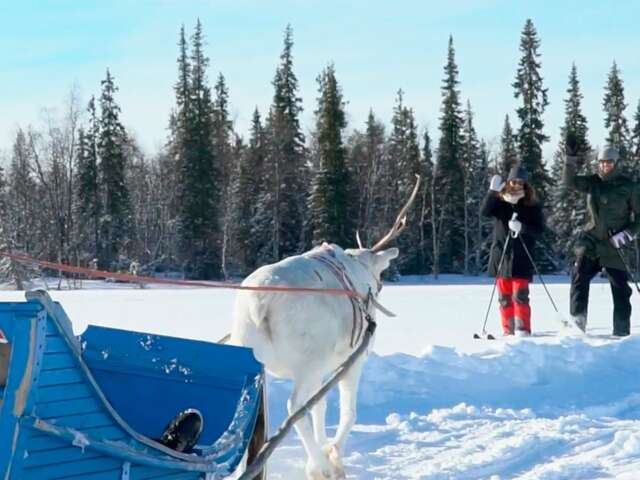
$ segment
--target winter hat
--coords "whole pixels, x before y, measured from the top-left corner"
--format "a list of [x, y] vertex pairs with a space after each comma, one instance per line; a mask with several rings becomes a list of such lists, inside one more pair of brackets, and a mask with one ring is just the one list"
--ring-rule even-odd
[[606, 146], [600, 153], [598, 160], [608, 160], [617, 163], [617, 162], [619, 158], [619, 153], [617, 149], [611, 146]]
[[519, 179], [525, 182], [529, 181], [528, 180], [528, 176], [527, 172], [524, 167], [518, 164], [515, 164], [511, 169], [508, 176], [507, 180]]

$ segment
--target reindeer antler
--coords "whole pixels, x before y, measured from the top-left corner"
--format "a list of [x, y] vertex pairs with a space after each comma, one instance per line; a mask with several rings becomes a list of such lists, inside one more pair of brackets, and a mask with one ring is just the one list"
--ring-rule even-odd
[[421, 179], [419, 175], [416, 174], [416, 183], [409, 199], [399, 212], [393, 226], [385, 236], [377, 242], [374, 246], [370, 248], [370, 251], [375, 252], [380, 250], [403, 231], [406, 226], [407, 217], [407, 213], [417, 195]]

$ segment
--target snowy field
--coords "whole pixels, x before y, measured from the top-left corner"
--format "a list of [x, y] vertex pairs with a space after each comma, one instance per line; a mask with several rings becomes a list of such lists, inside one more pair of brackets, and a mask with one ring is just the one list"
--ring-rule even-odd
[[[633, 297], [632, 337], [620, 340], [611, 338], [611, 301], [608, 283], [592, 283], [588, 336], [560, 330], [557, 317], [540, 283], [532, 284], [533, 338], [503, 340], [500, 336], [495, 303], [487, 327], [500, 338], [494, 341], [471, 339], [474, 332], [480, 331], [492, 287], [489, 279], [446, 277], [437, 282], [423, 278], [405, 278], [401, 284], [386, 284], [380, 302], [399, 315], [394, 319], [380, 317], [374, 351], [365, 369], [360, 389], [358, 422], [348, 440], [345, 464], [350, 479], [545, 479], [640, 479], [640, 299]], [[134, 289], [88, 282], [82, 291], [51, 291], [52, 298], [61, 301], [79, 333], [89, 323], [215, 341], [230, 330], [234, 292], [199, 289]], [[294, 433], [270, 460], [268, 478], [294, 480], [303, 478], [304, 453]], [[269, 389], [271, 433], [284, 417], [289, 383], [271, 379]], [[568, 316], [568, 284], [566, 278], [548, 278], [548, 286], [563, 316]], [[329, 425], [337, 424], [336, 395], [330, 396]], [[20, 292], [1, 291], [2, 301], [22, 299]]]

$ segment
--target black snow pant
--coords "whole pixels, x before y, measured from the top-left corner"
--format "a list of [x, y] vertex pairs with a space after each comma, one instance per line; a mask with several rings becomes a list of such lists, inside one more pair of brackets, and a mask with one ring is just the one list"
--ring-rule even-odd
[[[628, 276], [626, 271], [613, 268], [604, 267], [610, 283], [614, 306], [613, 319], [613, 335], [620, 336], [630, 335], [630, 325], [631, 307], [630, 298], [632, 291], [628, 284]], [[579, 255], [575, 262], [571, 277], [570, 300], [570, 311], [572, 316], [587, 314], [590, 280], [603, 269], [598, 260], [584, 255]]]

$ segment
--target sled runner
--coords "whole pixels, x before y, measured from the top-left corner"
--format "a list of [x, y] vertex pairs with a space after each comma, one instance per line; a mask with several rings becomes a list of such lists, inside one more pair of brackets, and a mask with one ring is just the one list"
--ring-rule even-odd
[[53, 302], [45, 292], [29, 292], [26, 302], [0, 302], [0, 328], [9, 340], [3, 350], [9, 354], [0, 357], [0, 478], [15, 480], [68, 478], [89, 480], [134, 479], [220, 479], [231, 475], [248, 451], [249, 460], [264, 442], [265, 424], [264, 370], [249, 349], [238, 347], [93, 326], [80, 337], [73, 336], [70, 322], [60, 305]]

